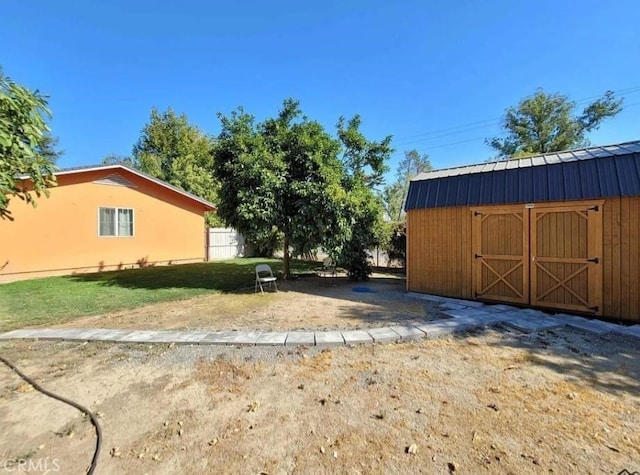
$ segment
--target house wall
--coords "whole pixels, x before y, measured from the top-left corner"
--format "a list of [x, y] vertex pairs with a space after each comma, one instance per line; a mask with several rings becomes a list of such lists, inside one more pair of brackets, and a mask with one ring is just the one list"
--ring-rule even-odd
[[[205, 259], [204, 207], [196, 202], [124, 170], [102, 170], [58, 176], [58, 186], [51, 189], [49, 198], [39, 197], [36, 209], [16, 198], [11, 200], [9, 208], [14, 220], [0, 220], [0, 282], [48, 275], [65, 274], [158, 264], [200, 261]], [[98, 207], [121, 207], [134, 209], [134, 237], [98, 237]], [[131, 186], [92, 183], [116, 172], [128, 180]]]
[[[451, 207], [408, 210], [407, 218], [407, 290], [412, 291], [468, 299], [472, 299], [472, 213], [469, 207]], [[611, 318], [640, 323], [640, 197], [606, 198], [603, 207], [603, 253], [602, 257], [603, 287], [603, 316]]]

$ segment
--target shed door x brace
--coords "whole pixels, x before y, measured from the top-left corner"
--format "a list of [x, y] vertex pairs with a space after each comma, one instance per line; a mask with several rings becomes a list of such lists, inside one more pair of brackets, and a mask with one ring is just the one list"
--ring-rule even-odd
[[523, 205], [472, 209], [473, 259], [473, 282], [474, 294], [477, 299], [525, 304], [542, 307], [591, 313], [597, 315], [602, 314], [602, 201], [536, 205], [532, 207]]

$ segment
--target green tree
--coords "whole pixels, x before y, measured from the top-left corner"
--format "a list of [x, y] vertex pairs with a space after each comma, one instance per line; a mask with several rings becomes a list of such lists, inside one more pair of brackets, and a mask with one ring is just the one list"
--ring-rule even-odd
[[46, 131], [38, 145], [37, 150], [38, 154], [46, 158], [50, 162], [55, 164], [60, 156], [65, 152], [59, 149], [59, 141], [58, 137], [53, 136], [49, 131]]
[[[51, 116], [46, 98], [37, 91], [32, 91], [14, 82], [3, 74], [0, 68], [0, 218], [12, 219], [8, 207], [11, 198], [16, 197], [34, 205], [42, 195], [48, 196], [48, 187], [55, 184], [53, 159], [47, 148], [47, 140], [49, 130], [45, 119]], [[20, 177], [29, 177], [28, 182]]]
[[506, 111], [502, 126], [506, 134], [505, 138], [486, 139], [486, 143], [495, 149], [501, 158], [514, 158], [533, 154], [553, 152], [588, 146], [587, 133], [598, 128], [606, 118], [616, 116], [622, 109], [622, 99], [616, 99], [612, 91], [607, 91], [604, 95], [587, 106], [579, 115], [575, 115], [576, 103], [570, 100], [567, 96], [558, 94], [547, 94], [541, 88], [531, 96], [525, 98], [515, 107], [509, 107]]
[[350, 278], [357, 280], [367, 280], [371, 272], [367, 252], [377, 246], [384, 244], [388, 234], [384, 220], [384, 208], [380, 196], [374, 192], [374, 187], [383, 183], [383, 175], [388, 169], [386, 162], [393, 151], [391, 147], [391, 135], [378, 142], [370, 141], [360, 132], [361, 118], [357, 115], [348, 121], [341, 117], [337, 126], [338, 137], [342, 145], [341, 159], [344, 171], [342, 182], [346, 198], [342, 207], [344, 216], [349, 224], [349, 231], [344, 237], [344, 242], [339, 253], [339, 262], [346, 267]]
[[410, 180], [420, 173], [434, 170], [427, 154], [421, 154], [416, 150], [404, 151], [404, 157], [400, 162], [396, 171], [396, 178], [394, 182], [384, 187], [382, 194], [386, 215], [390, 221], [404, 221], [404, 212], [403, 207], [409, 187]]
[[105, 156], [101, 163], [104, 165], [123, 165], [131, 168], [138, 169], [139, 165], [133, 157], [120, 155], [116, 154], [110, 154]]
[[341, 185], [342, 167], [338, 159], [339, 143], [327, 133], [320, 124], [303, 116], [297, 101], [288, 98], [277, 116], [256, 124], [255, 119], [241, 108], [227, 117], [219, 113], [222, 129], [215, 146], [215, 175], [221, 184], [218, 214], [228, 223], [252, 241], [268, 240], [276, 233], [282, 236], [284, 258], [283, 270], [286, 279], [289, 275], [290, 248], [299, 255], [308, 253], [326, 242], [329, 235], [334, 246], [346, 232], [346, 223], [339, 207], [347, 199]]
[[[165, 112], [160, 112], [155, 108], [151, 110], [150, 122], [144, 126], [138, 141], [134, 146], [130, 164], [141, 171], [214, 203], [218, 200], [219, 183], [213, 178], [213, 140], [189, 122], [185, 114], [178, 115], [170, 108]], [[207, 217], [207, 222], [214, 225], [219, 223], [219, 219], [213, 214]], [[122, 163], [128, 164], [129, 157], [124, 157]]]
[[382, 196], [385, 207], [385, 211], [388, 222], [387, 228], [388, 232], [385, 249], [390, 260], [398, 260], [404, 265], [406, 253], [406, 232], [405, 213], [403, 207], [409, 188], [410, 180], [420, 173], [434, 170], [427, 154], [420, 154], [416, 149], [404, 152], [404, 157], [398, 164], [395, 181], [385, 186], [382, 192]]

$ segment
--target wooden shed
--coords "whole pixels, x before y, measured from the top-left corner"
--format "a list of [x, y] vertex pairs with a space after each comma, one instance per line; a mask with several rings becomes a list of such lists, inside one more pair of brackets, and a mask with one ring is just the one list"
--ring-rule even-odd
[[549, 154], [422, 173], [412, 180], [405, 205], [407, 213], [407, 290], [466, 299], [506, 303], [565, 312], [575, 312], [631, 322], [640, 322], [640, 141]]

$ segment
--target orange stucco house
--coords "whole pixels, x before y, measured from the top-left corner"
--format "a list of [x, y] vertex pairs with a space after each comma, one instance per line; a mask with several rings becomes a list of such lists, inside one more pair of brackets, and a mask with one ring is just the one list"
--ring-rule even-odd
[[14, 221], [0, 219], [0, 282], [47, 276], [137, 267], [203, 261], [205, 257], [204, 212], [215, 210], [215, 205], [160, 180], [122, 165], [110, 165], [64, 170], [56, 172], [57, 186], [51, 188], [49, 198], [40, 197], [35, 208], [16, 197], [8, 205]]

